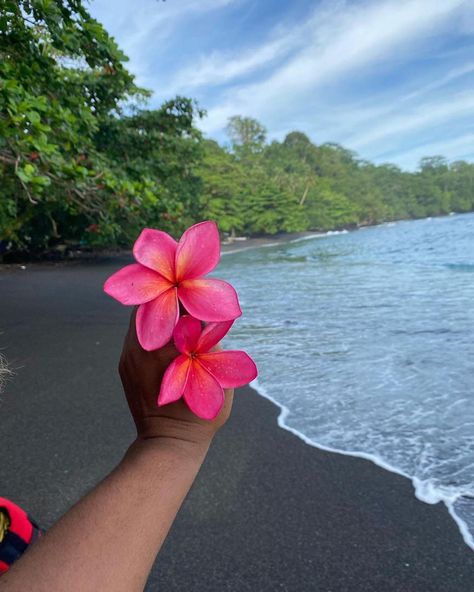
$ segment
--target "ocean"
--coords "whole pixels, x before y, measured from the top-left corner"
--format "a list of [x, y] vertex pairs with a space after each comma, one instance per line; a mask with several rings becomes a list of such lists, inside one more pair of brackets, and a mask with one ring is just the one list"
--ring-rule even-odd
[[474, 213], [437, 218], [391, 223], [352, 232], [330, 233], [283, 244], [228, 253], [221, 260], [216, 276], [231, 281], [238, 291], [244, 315], [238, 319], [226, 341], [226, 348], [245, 349], [253, 356], [259, 368], [259, 377], [252, 386], [281, 407], [279, 424], [315, 446], [369, 459], [412, 480], [416, 497], [428, 503], [444, 502], [458, 525], [466, 543], [474, 549]]

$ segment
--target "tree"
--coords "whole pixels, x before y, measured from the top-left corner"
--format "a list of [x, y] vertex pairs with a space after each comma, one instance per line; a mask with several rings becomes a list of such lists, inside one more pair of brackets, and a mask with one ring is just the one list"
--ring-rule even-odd
[[312, 146], [311, 142], [309, 138], [305, 133], [298, 131], [294, 131], [287, 134], [283, 142], [283, 145], [290, 148], [300, 147], [307, 148]]
[[356, 224], [358, 220], [356, 205], [343, 195], [333, 192], [330, 188], [328, 183], [323, 180], [318, 185], [316, 190], [309, 199], [307, 205], [307, 214], [311, 230], [340, 229], [350, 227]]
[[266, 128], [256, 120], [248, 117], [234, 116], [229, 119], [226, 130], [232, 144], [233, 150], [237, 153], [244, 156], [248, 156], [262, 151], [266, 140]]
[[[108, 169], [106, 160], [95, 150], [94, 136], [102, 119], [112, 112], [119, 112], [120, 101], [146, 94], [136, 87], [132, 76], [124, 67], [125, 57], [100, 24], [92, 19], [79, 0], [4, 0], [0, 22], [0, 152], [3, 202], [0, 230], [4, 246], [11, 244], [32, 248], [45, 247], [52, 238], [59, 237], [62, 226], [68, 225], [68, 233], [79, 234], [88, 222], [108, 221], [111, 197], [118, 201], [124, 197], [125, 189], [118, 178]], [[110, 226], [107, 232], [116, 237], [116, 229]], [[132, 194], [136, 188], [130, 186], [126, 191]]]
[[2, 199], [0, 203], [0, 251], [42, 251], [64, 241], [96, 245], [129, 244], [147, 223], [176, 233], [200, 217], [201, 180], [193, 173], [202, 156], [201, 135], [194, 122], [205, 114], [191, 99], [180, 97], [167, 101], [160, 109], [153, 111], [144, 108], [149, 93], [135, 85], [133, 77], [125, 68], [126, 57], [107, 33], [86, 11], [81, 0], [4, 1], [0, 21], [0, 171], [2, 183]]
[[474, 165], [463, 161], [456, 161], [451, 164], [449, 174], [450, 179], [449, 184], [451, 192], [451, 201], [450, 206], [452, 211], [459, 212], [466, 212], [474, 210]]
[[430, 156], [424, 157], [420, 159], [419, 167], [422, 172], [446, 171], [448, 168], [448, 166], [446, 158], [440, 155]]
[[246, 191], [245, 168], [234, 156], [220, 147], [215, 141], [207, 140], [204, 144], [204, 157], [198, 170], [198, 174], [202, 180], [201, 207], [204, 218], [209, 218], [216, 221], [221, 231], [233, 235], [244, 230], [247, 217], [244, 205]]
[[126, 174], [127, 178], [138, 183], [148, 179], [153, 188], [154, 199], [141, 206], [140, 219], [151, 225], [173, 232], [181, 232], [193, 221], [199, 218], [200, 208], [199, 198], [202, 182], [195, 169], [201, 162], [203, 154], [202, 134], [195, 126], [195, 121], [204, 116], [205, 112], [191, 99], [179, 96], [174, 99], [167, 101], [157, 110], [138, 109], [131, 115], [109, 118], [102, 122], [96, 135], [96, 145], [99, 151], [108, 156], [114, 169]]

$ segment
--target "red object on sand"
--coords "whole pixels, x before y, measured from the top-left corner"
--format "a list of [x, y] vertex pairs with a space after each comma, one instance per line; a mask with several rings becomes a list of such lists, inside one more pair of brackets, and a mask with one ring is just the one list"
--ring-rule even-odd
[[34, 521], [30, 518], [28, 514], [17, 505], [5, 498], [0, 498], [0, 510], [8, 516], [9, 524], [7, 531], [0, 545], [0, 574], [5, 573], [16, 560], [20, 558], [23, 553], [27, 548], [31, 544], [41, 535], [41, 531]]

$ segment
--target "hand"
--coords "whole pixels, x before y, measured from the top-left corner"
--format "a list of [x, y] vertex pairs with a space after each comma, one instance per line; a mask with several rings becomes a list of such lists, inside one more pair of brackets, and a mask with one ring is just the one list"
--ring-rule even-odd
[[161, 407], [157, 407], [157, 399], [163, 375], [171, 361], [179, 355], [172, 341], [162, 348], [151, 352], [145, 351], [138, 342], [135, 326], [136, 309], [131, 316], [129, 328], [125, 338], [119, 366], [119, 371], [129, 407], [136, 425], [139, 440], [166, 438], [208, 446], [214, 435], [227, 420], [230, 414], [233, 400], [233, 389], [225, 389], [225, 405], [214, 421], [206, 421], [199, 418], [190, 411], [182, 399], [174, 403]]

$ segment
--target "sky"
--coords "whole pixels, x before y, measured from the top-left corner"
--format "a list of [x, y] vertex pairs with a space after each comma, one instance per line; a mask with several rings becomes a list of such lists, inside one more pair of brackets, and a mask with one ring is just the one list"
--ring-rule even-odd
[[130, 59], [128, 67], [136, 76], [137, 84], [153, 91], [150, 107], [155, 107], [177, 94], [195, 98], [208, 115], [199, 125], [206, 135], [223, 143], [227, 141], [225, 129], [229, 117], [239, 115], [256, 118], [267, 128], [269, 140], [281, 140], [292, 130], [304, 131], [316, 144], [336, 142], [358, 153], [360, 157], [377, 163], [392, 162], [407, 170], [415, 170], [422, 156], [442, 154], [450, 160], [474, 160], [474, 0], [113, 0], [91, 0], [88, 6], [92, 15], [104, 25]]

